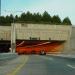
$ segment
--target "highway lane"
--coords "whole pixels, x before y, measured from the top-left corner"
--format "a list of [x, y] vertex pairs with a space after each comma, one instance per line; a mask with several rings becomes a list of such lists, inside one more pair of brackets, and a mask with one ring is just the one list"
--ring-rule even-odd
[[16, 75], [16, 74], [21, 68], [22, 65], [23, 67], [23, 62], [25, 64], [28, 58], [28, 56], [26, 56], [22, 55], [22, 56], [15, 57], [14, 59], [10, 60], [6, 60], [0, 61], [0, 75]]
[[48, 56], [33, 55], [22, 55], [24, 56], [20, 56], [15, 59], [11, 61], [10, 60], [8, 64], [8, 61], [5, 65], [1, 66], [0, 67], [0, 75], [75, 75], [75, 61], [74, 60], [64, 59], [62, 57], [62, 59], [58, 57]]
[[47, 56], [30, 56], [30, 60], [28, 62], [21, 70], [17, 75], [75, 75], [75, 68], [72, 67], [72, 64], [75, 65], [72, 63], [73, 61], [68, 60], [55, 57]]

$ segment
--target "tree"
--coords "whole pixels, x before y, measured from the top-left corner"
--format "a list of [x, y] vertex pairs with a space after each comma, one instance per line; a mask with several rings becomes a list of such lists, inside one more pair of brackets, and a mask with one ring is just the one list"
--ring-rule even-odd
[[14, 18], [12, 14], [10, 14], [9, 19], [9, 23], [13, 23], [14, 22]]
[[30, 13], [29, 11], [26, 13], [22, 13], [20, 19], [22, 22], [28, 22], [32, 21], [32, 13]]
[[17, 14], [15, 17], [15, 22], [19, 22], [19, 18]]
[[27, 22], [31, 22], [32, 20], [32, 13], [29, 12], [29, 10], [26, 14], [26, 20]]
[[40, 13], [34, 13], [32, 17], [33, 17], [32, 20], [32, 22], [35, 22], [40, 23], [42, 19], [42, 17]]
[[67, 16], [66, 19], [65, 17], [62, 23], [63, 24], [68, 25], [72, 25], [70, 20]]
[[7, 23], [6, 22], [6, 20], [4, 16], [0, 16], [0, 25], [3, 24]]
[[54, 24], [60, 24], [67, 25], [71, 25], [71, 22], [69, 18], [68, 17], [64, 18], [64, 19], [61, 23], [61, 20], [59, 16], [58, 15], [54, 15], [52, 18], [49, 13], [46, 11], [41, 15], [38, 11], [38, 13], [33, 13], [33, 14], [28, 11], [27, 13], [22, 13], [20, 16], [20, 18], [17, 14], [15, 17], [11, 14], [9, 17], [8, 14], [5, 18], [5, 16], [0, 16], [0, 24], [4, 25], [2, 24], [7, 25], [11, 25], [12, 22], [15, 21], [13, 22], [18, 22], [31, 23], [41, 23]]
[[49, 13], [45, 11], [42, 16], [42, 21], [44, 22], [51, 23], [52, 22], [50, 14], [47, 14]]
[[6, 23], [9, 23], [10, 21], [10, 17], [8, 15], [4, 18], [6, 19]]
[[26, 14], [24, 13], [22, 13], [20, 17], [20, 21], [22, 21], [22, 22], [26, 21]]
[[61, 24], [61, 20], [58, 15], [54, 15], [52, 18], [52, 23], [55, 24]]

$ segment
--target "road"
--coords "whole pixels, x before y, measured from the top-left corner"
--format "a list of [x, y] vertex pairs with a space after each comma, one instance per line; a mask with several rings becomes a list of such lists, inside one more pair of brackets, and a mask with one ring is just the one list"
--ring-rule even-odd
[[0, 75], [75, 75], [75, 61], [73, 60], [66, 59], [57, 57], [53, 56], [55, 57], [47, 55], [46, 56], [34, 55], [21, 55], [23, 56], [18, 56], [18, 57], [12, 60], [7, 61], [3, 61], [1, 62], [0, 60]]

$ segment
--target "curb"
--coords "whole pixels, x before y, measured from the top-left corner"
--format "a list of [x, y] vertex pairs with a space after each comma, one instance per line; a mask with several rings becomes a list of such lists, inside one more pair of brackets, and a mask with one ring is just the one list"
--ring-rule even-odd
[[75, 60], [75, 55], [70, 55], [58, 54], [48, 54], [46, 55], [51, 56], [61, 58], [66, 59]]
[[17, 53], [0, 53], [0, 61], [5, 61], [13, 59], [17, 57], [18, 56]]

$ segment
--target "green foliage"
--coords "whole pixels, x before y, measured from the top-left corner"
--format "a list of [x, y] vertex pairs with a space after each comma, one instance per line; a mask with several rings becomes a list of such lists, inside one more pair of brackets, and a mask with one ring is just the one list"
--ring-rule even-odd
[[52, 23], [55, 24], [61, 24], [61, 20], [58, 15], [54, 15], [52, 18]]
[[0, 24], [6, 23], [6, 20], [4, 16], [0, 16]]
[[14, 20], [14, 18], [12, 14], [9, 16], [7, 16], [5, 17], [6, 23], [12, 23]]
[[40, 23], [42, 19], [42, 18], [41, 14], [37, 13], [34, 13], [33, 15], [32, 22], [37, 23], [37, 22]]
[[45, 24], [54, 24], [58, 25], [62, 24], [67, 25], [71, 25], [71, 22], [69, 18], [68, 17], [64, 18], [64, 19], [62, 22], [59, 16], [58, 15], [50, 16], [50, 14], [46, 11], [42, 14], [38, 13], [40, 12], [36, 13], [33, 13], [33, 14], [28, 11], [27, 13], [22, 13], [19, 17], [17, 14], [14, 18], [12, 14], [10, 16], [6, 15], [8, 16], [0, 16], [0, 25], [11, 25], [11, 23], [16, 22], [29, 23], [38, 23], [42, 24], [40, 23]]
[[72, 25], [70, 20], [67, 16], [66, 19], [65, 17], [62, 23], [63, 24], [68, 25]]
[[52, 22], [50, 14], [47, 14], [49, 13], [45, 11], [43, 14], [42, 19], [43, 22], [53, 23]]
[[14, 20], [15, 20], [16, 23], [17, 21], [18, 23], [19, 19], [18, 15], [16, 15]]

